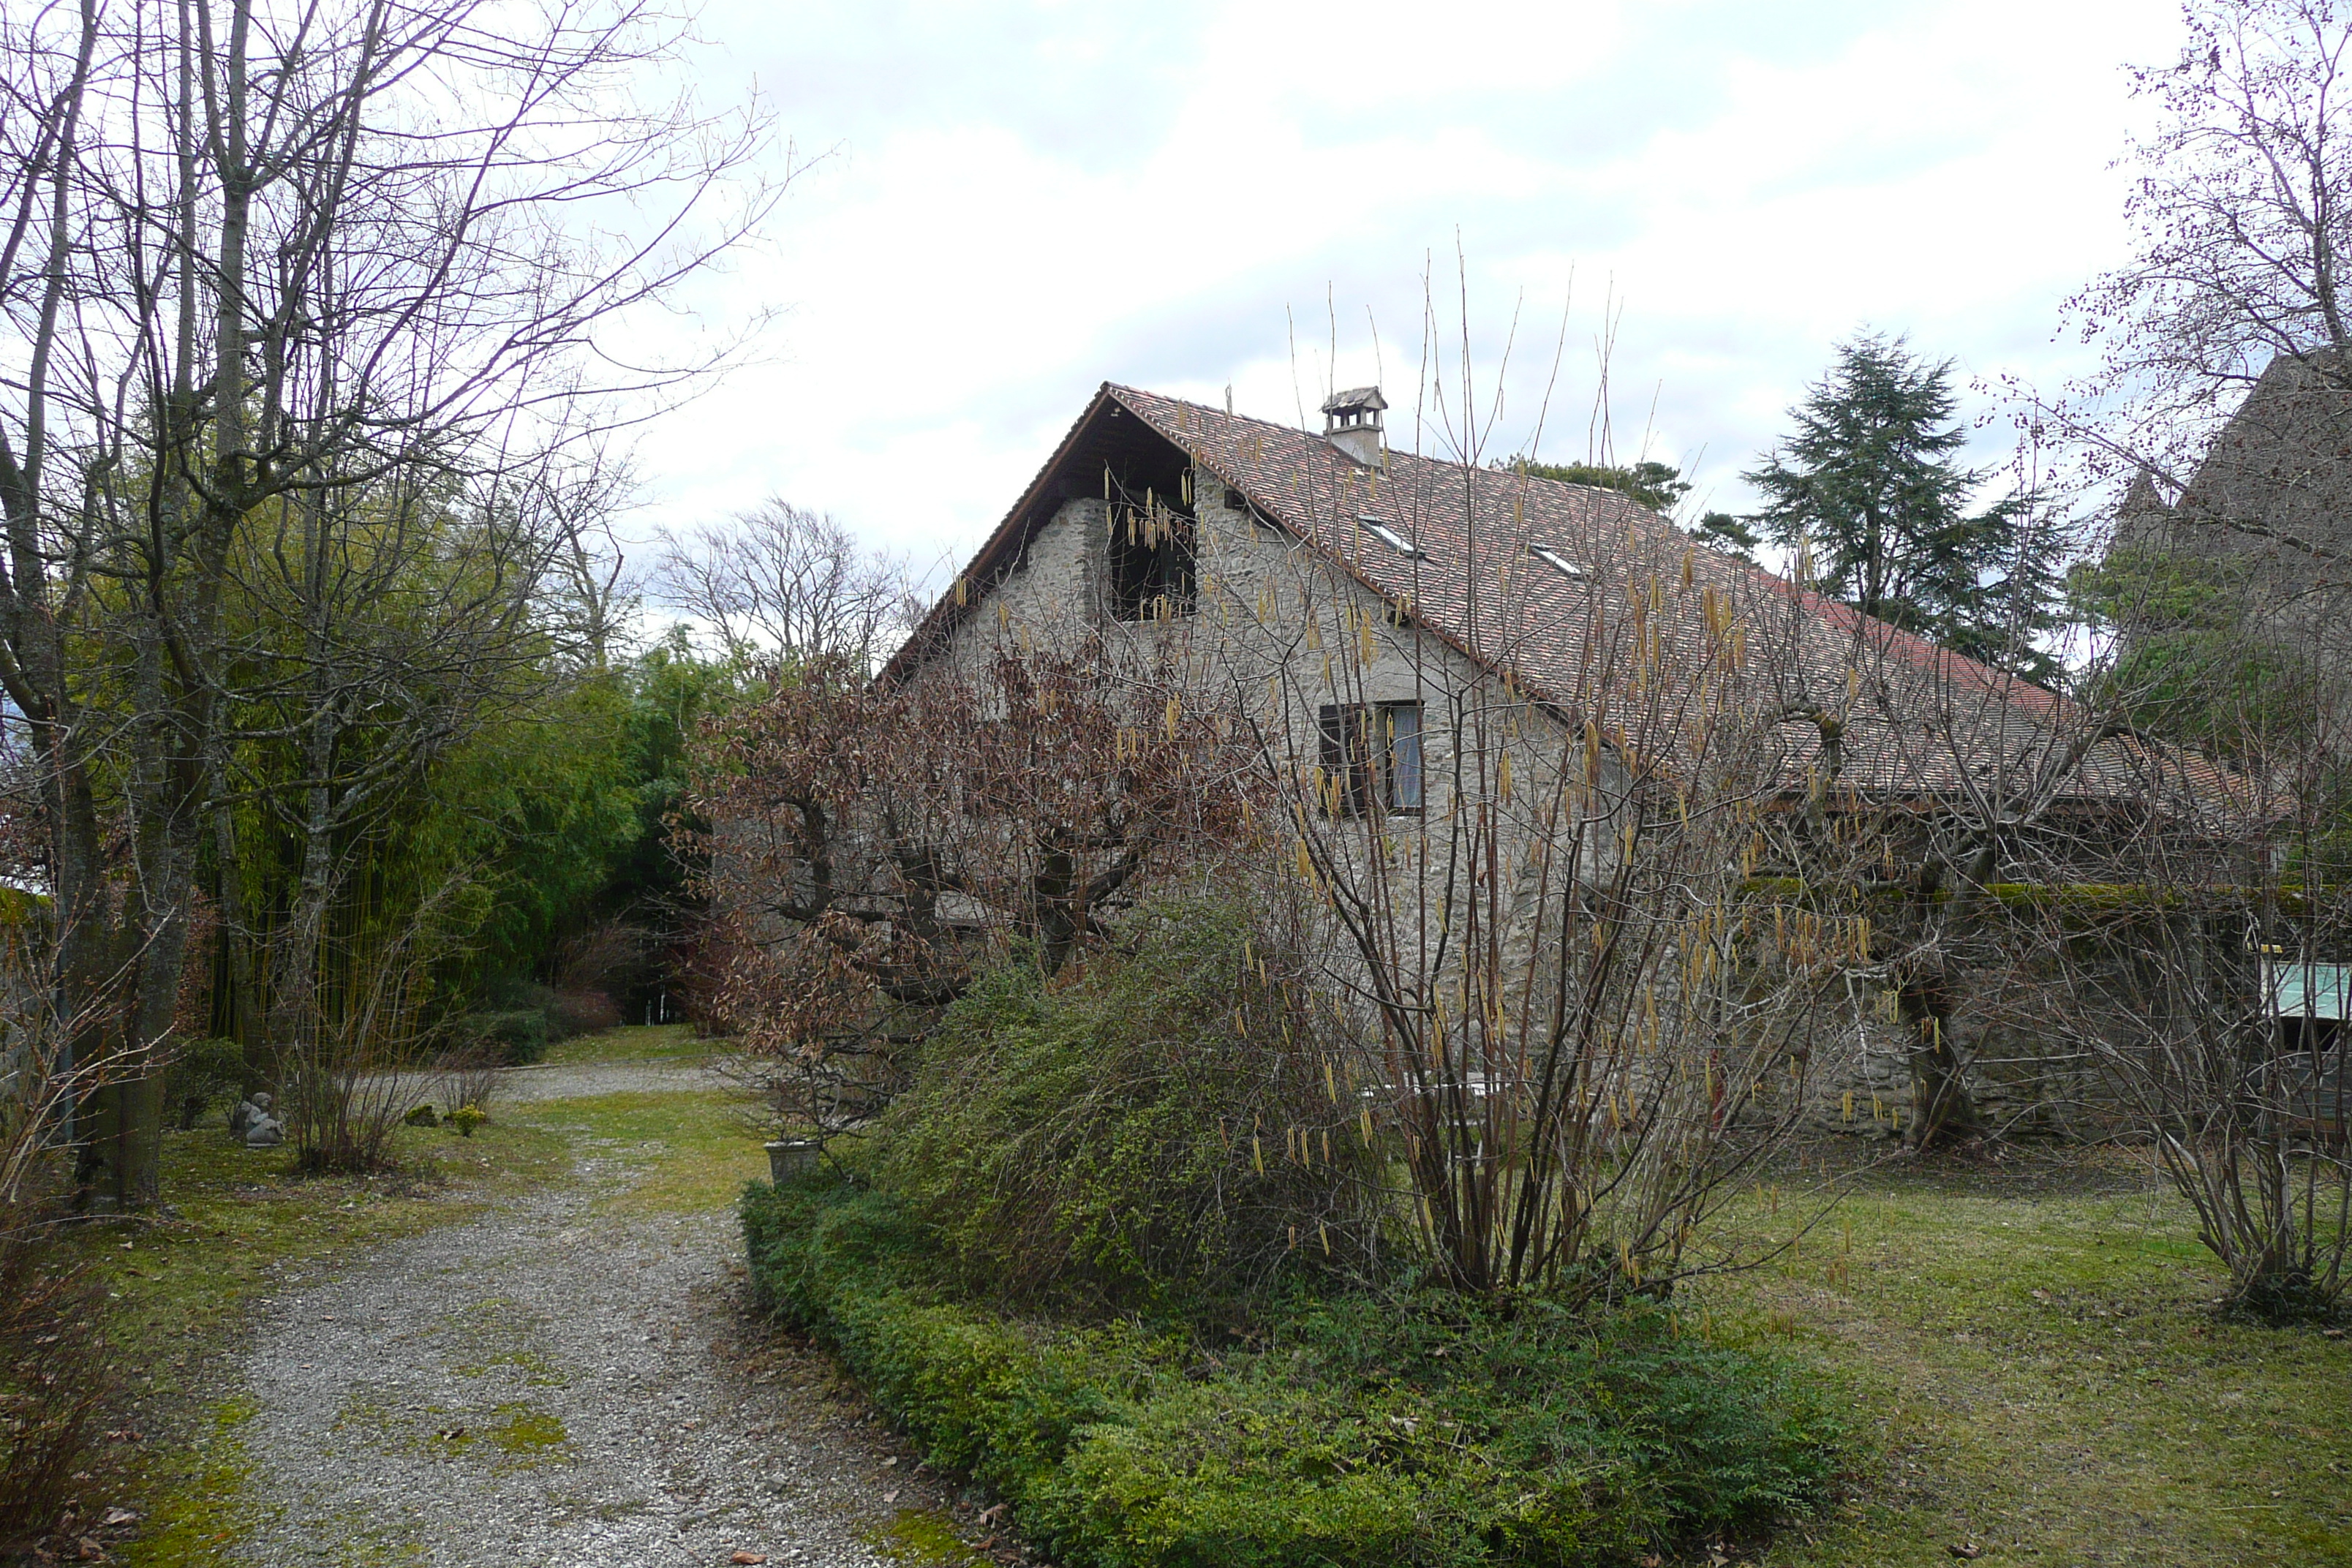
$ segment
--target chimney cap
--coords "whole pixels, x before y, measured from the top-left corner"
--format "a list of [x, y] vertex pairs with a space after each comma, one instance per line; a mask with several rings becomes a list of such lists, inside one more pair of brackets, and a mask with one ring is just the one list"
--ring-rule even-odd
[[1336, 391], [1323, 402], [1319, 411], [1328, 416], [1351, 412], [1379, 414], [1388, 406], [1377, 384]]

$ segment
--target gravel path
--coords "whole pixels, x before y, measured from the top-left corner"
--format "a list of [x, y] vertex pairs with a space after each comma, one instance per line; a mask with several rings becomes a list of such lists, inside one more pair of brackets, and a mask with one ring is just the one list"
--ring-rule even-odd
[[[548, 1063], [499, 1070], [493, 1103], [533, 1102], [617, 1093], [711, 1090], [737, 1087], [740, 1079], [729, 1070], [735, 1058], [719, 1058]], [[370, 1081], [401, 1101], [445, 1102], [449, 1095], [446, 1079], [433, 1073], [404, 1073]]]
[[469, 1225], [397, 1243], [322, 1279], [289, 1287], [266, 1303], [246, 1373], [258, 1411], [237, 1430], [249, 1472], [239, 1500], [242, 1561], [269, 1564], [341, 1561], [516, 1565], [727, 1563], [742, 1552], [782, 1564], [877, 1565], [886, 1560], [939, 1561], [905, 1544], [939, 1536], [951, 1492], [870, 1421], [824, 1359], [770, 1334], [747, 1313], [739, 1235], [732, 1214], [614, 1218], [597, 1205], [627, 1180], [615, 1165], [589, 1158], [578, 1184], [536, 1195]]

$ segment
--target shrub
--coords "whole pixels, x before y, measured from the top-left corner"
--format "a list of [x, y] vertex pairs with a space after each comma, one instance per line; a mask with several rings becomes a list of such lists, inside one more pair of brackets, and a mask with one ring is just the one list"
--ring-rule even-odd
[[1127, 1322], [1054, 1328], [1012, 1321], [959, 1300], [933, 1263], [937, 1237], [892, 1196], [814, 1180], [776, 1188], [755, 1183], [742, 1205], [756, 1291], [769, 1310], [827, 1341], [938, 1464], [969, 1470], [1021, 1508], [1024, 1526], [1070, 1568], [1467, 1568], [1475, 1564], [1615, 1565], [1677, 1542], [1757, 1529], [1819, 1504], [1831, 1479], [1839, 1435], [1780, 1364], [1684, 1333], [1664, 1311], [1583, 1315], [1539, 1300], [1475, 1305], [1450, 1293], [1298, 1295], [1280, 1302], [1263, 1343], [1238, 1352]]
[[527, 1065], [543, 1058], [549, 1040], [547, 1015], [538, 1008], [517, 1008], [503, 1011], [467, 1015], [457, 1026], [461, 1052], [479, 1058], [486, 1057], [510, 1065]]
[[172, 1059], [166, 1073], [166, 1098], [182, 1131], [192, 1131], [207, 1110], [225, 1098], [256, 1088], [260, 1081], [248, 1067], [242, 1046], [231, 1038], [209, 1037], [183, 1042]]
[[559, 1040], [581, 1035], [597, 1033], [618, 1026], [622, 1016], [610, 995], [599, 989], [555, 990], [545, 1008], [551, 1039]]
[[1227, 903], [1157, 905], [1129, 922], [1127, 951], [1098, 954], [1048, 984], [1034, 963], [1017, 961], [981, 978], [928, 1038], [914, 1085], [886, 1114], [877, 1145], [877, 1184], [906, 1199], [941, 1245], [966, 1287], [1017, 1302], [1118, 1310], [1192, 1307], [1261, 1288], [1291, 1260], [1361, 1268], [1376, 1241], [1371, 1218], [1378, 1173], [1329, 1058], [1315, 1049], [1308, 1012], [1261, 979], [1248, 912]]
[[[63, 1215], [52, 1158], [36, 1158], [0, 1191], [0, 1551], [18, 1535], [36, 1533], [56, 1517], [92, 1446], [94, 1420], [106, 1387], [102, 1322], [105, 1292], [84, 1269], [63, 1263], [47, 1245], [49, 1226]], [[0, 1145], [22, 1136], [26, 1128], [21, 1123], [0, 1127]]]

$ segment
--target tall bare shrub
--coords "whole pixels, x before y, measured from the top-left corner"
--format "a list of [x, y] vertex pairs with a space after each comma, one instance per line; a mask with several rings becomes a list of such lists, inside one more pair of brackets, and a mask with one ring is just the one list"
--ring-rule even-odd
[[72, 1106], [95, 1075], [92, 1068], [68, 1066], [64, 1031], [49, 1014], [41, 961], [43, 910], [13, 889], [1, 906], [8, 917], [0, 927], [0, 993], [6, 1004], [0, 1029], [0, 1549], [20, 1535], [37, 1533], [54, 1518], [90, 1447], [93, 1421], [106, 1388], [102, 1347], [103, 1290], [54, 1246], [55, 1226], [67, 1217], [70, 1173], [62, 1138]]
[[1090, 637], [1071, 647], [1009, 650], [900, 686], [872, 685], [856, 663], [813, 661], [787, 673], [769, 700], [730, 716], [706, 737], [695, 809], [711, 824], [704, 889], [716, 913], [703, 947], [717, 956], [712, 1006], [749, 1050], [779, 1065], [779, 1109], [790, 1119], [836, 1130], [866, 1119], [906, 1082], [904, 1059], [938, 1012], [1012, 942], [1029, 943], [1048, 975], [1106, 939], [1149, 878], [1211, 858], [1243, 822], [1254, 772], [1231, 717], [1206, 707], [1181, 659], [1163, 647], [1129, 655]]

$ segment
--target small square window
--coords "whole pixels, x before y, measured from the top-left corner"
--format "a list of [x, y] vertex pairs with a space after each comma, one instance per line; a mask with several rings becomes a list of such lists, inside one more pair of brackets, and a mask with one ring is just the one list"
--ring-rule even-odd
[[1418, 813], [1423, 808], [1425, 788], [1423, 739], [1423, 704], [1413, 701], [1351, 705], [1325, 705], [1319, 712], [1319, 749], [1326, 815], [1369, 816], [1375, 801], [1382, 812]]
[[1426, 552], [1387, 521], [1369, 515], [1360, 515], [1359, 521], [1360, 526], [1382, 542], [1409, 559], [1424, 559]]

